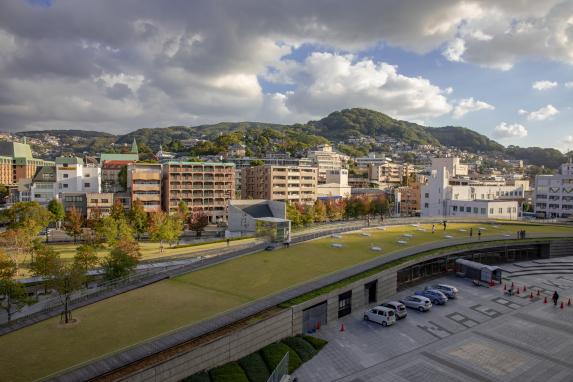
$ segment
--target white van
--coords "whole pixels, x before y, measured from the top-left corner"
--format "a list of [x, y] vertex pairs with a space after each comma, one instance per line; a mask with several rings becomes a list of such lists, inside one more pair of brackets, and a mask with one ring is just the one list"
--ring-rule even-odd
[[380, 324], [383, 326], [393, 325], [396, 321], [396, 316], [394, 310], [386, 307], [381, 306], [377, 306], [371, 309], [370, 309], [364, 313], [364, 321], [372, 321]]

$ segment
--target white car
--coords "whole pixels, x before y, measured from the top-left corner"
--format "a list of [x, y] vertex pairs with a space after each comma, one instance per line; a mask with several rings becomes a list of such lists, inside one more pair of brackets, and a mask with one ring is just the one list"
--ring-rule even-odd
[[417, 295], [412, 295], [399, 300], [403, 304], [407, 307], [419, 310], [421, 312], [429, 311], [432, 306], [431, 300], [426, 297], [421, 296]]
[[389, 301], [389, 302], [382, 304], [381, 305], [381, 306], [394, 310], [397, 320], [404, 318], [407, 316], [407, 311], [405, 305], [397, 301]]
[[396, 315], [392, 309], [380, 306], [377, 306], [371, 309], [370, 309], [364, 313], [364, 321], [372, 321], [380, 324], [385, 327], [386, 326], [394, 324], [396, 321]]

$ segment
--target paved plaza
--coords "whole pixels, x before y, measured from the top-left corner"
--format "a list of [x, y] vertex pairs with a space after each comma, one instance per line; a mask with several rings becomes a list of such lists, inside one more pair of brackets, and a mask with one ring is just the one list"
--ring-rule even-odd
[[[516, 286], [527, 287], [526, 293], [510, 297], [504, 295], [502, 286], [491, 288], [473, 286], [469, 280], [453, 277], [447, 277], [427, 282], [400, 292], [396, 298], [410, 294], [428, 284], [438, 282], [454, 285], [460, 289], [459, 297], [443, 306], [434, 306], [429, 313], [421, 313], [408, 308], [408, 317], [387, 328], [362, 320], [363, 310], [322, 327], [317, 336], [327, 339], [329, 343], [319, 354], [296, 372], [299, 382], [314, 381], [335, 381], [356, 382], [379, 381], [408, 382], [433, 381], [445, 382], [480, 381], [537, 381], [552, 382], [573, 380], [573, 306], [567, 306], [567, 299], [573, 296], [573, 275], [567, 272], [548, 274], [543, 273], [573, 265], [573, 258], [562, 258], [555, 260], [543, 260], [506, 266], [509, 271], [521, 271], [510, 277]], [[552, 305], [551, 296], [556, 289], [565, 303], [564, 309]], [[339, 330], [342, 322], [345, 326], [345, 332]], [[547, 305], [543, 302], [545, 295], [548, 299]], [[529, 298], [532, 291], [535, 298]], [[525, 267], [529, 272], [521, 272]]]

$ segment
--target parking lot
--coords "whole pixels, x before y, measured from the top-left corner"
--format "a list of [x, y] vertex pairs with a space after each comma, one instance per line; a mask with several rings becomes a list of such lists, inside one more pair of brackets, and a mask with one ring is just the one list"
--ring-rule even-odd
[[[355, 382], [378, 381], [487, 381], [573, 381], [573, 306], [567, 306], [569, 296], [573, 296], [573, 274], [531, 274], [512, 278], [516, 286], [527, 286], [527, 291], [510, 297], [505, 295], [501, 285], [494, 288], [472, 286], [471, 280], [449, 277], [433, 280], [400, 292], [395, 299], [412, 294], [427, 285], [438, 283], [453, 285], [459, 289], [458, 297], [425, 313], [408, 308], [408, 317], [386, 327], [363, 320], [364, 309], [321, 328], [315, 335], [326, 339], [330, 342], [318, 355], [295, 372], [299, 381], [342, 381]], [[556, 289], [565, 303], [563, 310], [552, 305], [551, 296]], [[546, 305], [543, 300], [546, 295], [548, 300]], [[343, 323], [345, 331], [339, 330]], [[532, 291], [535, 298], [529, 298]]]

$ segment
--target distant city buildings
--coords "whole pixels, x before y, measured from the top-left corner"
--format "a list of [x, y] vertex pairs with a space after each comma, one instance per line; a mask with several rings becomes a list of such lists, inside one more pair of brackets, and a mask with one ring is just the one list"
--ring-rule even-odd
[[562, 165], [560, 170], [560, 174], [554, 175], [537, 175], [535, 179], [534, 200], [534, 209], [537, 216], [547, 218], [565, 218], [573, 216], [573, 164], [571, 160], [569, 162]]
[[242, 180], [241, 199], [262, 199], [287, 202], [294, 202], [306, 204], [313, 203], [317, 197], [316, 191], [317, 187], [318, 172], [317, 168], [311, 167], [262, 165], [253, 167], [243, 168], [241, 176]]

